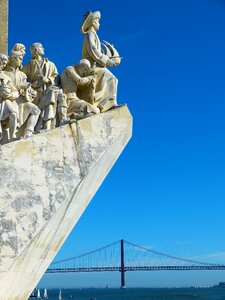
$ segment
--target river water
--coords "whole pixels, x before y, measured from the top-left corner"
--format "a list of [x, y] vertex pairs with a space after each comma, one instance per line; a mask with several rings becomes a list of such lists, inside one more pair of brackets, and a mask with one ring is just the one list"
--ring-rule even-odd
[[[122, 289], [108, 289], [62, 289], [62, 297], [64, 300], [68, 299], [81, 300], [199, 300], [220, 300], [225, 299], [225, 288], [184, 288], [152, 289], [136, 288], [120, 290]], [[59, 300], [59, 289], [48, 289], [48, 300]], [[43, 300], [43, 290], [41, 290], [41, 295]]]

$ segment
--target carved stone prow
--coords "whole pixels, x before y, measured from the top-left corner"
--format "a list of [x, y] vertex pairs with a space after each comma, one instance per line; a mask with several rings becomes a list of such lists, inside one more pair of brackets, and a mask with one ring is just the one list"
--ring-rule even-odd
[[0, 53], [8, 54], [8, 0], [0, 0]]

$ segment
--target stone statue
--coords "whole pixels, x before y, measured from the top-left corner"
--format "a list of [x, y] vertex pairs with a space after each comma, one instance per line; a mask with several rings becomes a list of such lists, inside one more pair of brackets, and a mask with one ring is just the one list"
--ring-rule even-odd
[[[16, 139], [17, 119], [17, 112], [15, 108], [13, 107], [11, 98], [12, 99], [13, 98], [12, 91], [10, 83], [10, 81], [4, 79], [0, 79], [0, 139], [4, 138], [3, 137], [3, 127], [8, 127], [9, 129], [9, 141]], [[8, 141], [8, 138], [6, 138], [6, 141]]]
[[118, 79], [106, 68], [109, 67], [120, 65], [121, 58], [114, 46], [107, 42], [101, 43], [97, 34], [100, 25], [99, 22], [101, 15], [99, 11], [94, 12], [88, 11], [85, 16], [81, 28], [81, 33], [85, 34], [82, 49], [82, 58], [76, 65], [67, 67], [63, 72], [61, 76], [61, 81], [55, 64], [44, 57], [45, 53], [44, 49], [41, 43], [33, 43], [30, 48], [32, 59], [24, 66], [22, 66], [22, 60], [26, 53], [26, 47], [20, 43], [16, 43], [13, 47], [9, 57], [0, 53], [0, 79], [3, 84], [3, 89], [10, 89], [10, 95], [7, 99], [2, 96], [1, 101], [11, 101], [18, 118], [18, 129], [17, 133], [19, 136], [28, 137], [36, 130], [44, 129], [49, 130], [58, 125], [68, 124], [69, 120], [68, 118], [77, 120], [106, 111], [117, 105], [117, 91]]
[[[16, 138], [15, 132], [17, 125], [17, 110], [13, 107], [13, 103], [10, 101], [13, 101], [19, 97], [19, 94], [13, 83], [10, 78], [6, 75], [4, 71], [8, 62], [8, 56], [4, 54], [0, 53], [0, 80], [1, 84], [0, 101], [0, 112], [1, 117], [0, 134], [1, 143], [5, 143], [11, 141]], [[16, 122], [14, 122], [14, 118], [16, 114]], [[7, 115], [9, 116], [5, 119], [6, 114]]]
[[90, 116], [95, 114], [100, 113], [100, 109], [95, 106], [82, 99], [79, 98], [77, 94], [78, 94], [79, 88], [86, 88], [89, 84], [90, 86], [93, 80], [94, 80], [94, 76], [89, 74], [91, 74], [91, 67], [90, 62], [86, 59], [82, 59], [74, 66], [69, 66], [62, 72], [61, 77], [61, 83], [63, 90], [67, 97], [68, 105], [68, 110], [67, 115], [72, 119], [79, 119]]
[[118, 81], [116, 78], [106, 67], [111, 66], [116, 66], [120, 64], [121, 60], [115, 48], [110, 44], [105, 42], [104, 47], [105, 51], [101, 48], [101, 44], [98, 36], [97, 31], [100, 25], [99, 22], [101, 16], [99, 11], [94, 12], [88, 11], [85, 16], [81, 28], [81, 32], [85, 35], [83, 44], [82, 53], [82, 58], [89, 60], [92, 66], [96, 62], [95, 79], [96, 79], [94, 99], [91, 99], [90, 95], [85, 91], [81, 98], [84, 99], [91, 103], [91, 104], [96, 103], [102, 112], [107, 110], [117, 105], [117, 87]]
[[17, 90], [9, 76], [6, 75], [5, 70], [6, 67], [8, 62], [8, 56], [7, 56], [4, 54], [0, 53], [0, 80], [4, 80], [4, 82], [8, 82], [7, 83], [10, 87], [11, 91], [11, 95], [9, 99], [12, 101], [18, 98], [19, 96], [19, 94]]
[[30, 49], [32, 57], [29, 63], [24, 66], [22, 70], [27, 76], [28, 80], [31, 84], [32, 88], [36, 89], [37, 96], [34, 102], [41, 110], [40, 120], [39, 125], [37, 129], [43, 128], [49, 130], [55, 127], [55, 120], [58, 104], [58, 113], [60, 124], [63, 124], [67, 122], [66, 111], [67, 113], [67, 107], [66, 96], [61, 92], [59, 80], [60, 80], [57, 69], [54, 63], [43, 57], [44, 55], [44, 49], [41, 43], [35, 43], [31, 45]]
[[6, 75], [10, 78], [19, 93], [19, 97], [13, 102], [13, 104], [18, 113], [19, 126], [20, 128], [19, 133], [25, 138], [31, 136], [34, 131], [34, 128], [37, 123], [38, 118], [40, 114], [40, 110], [36, 105], [32, 103], [33, 99], [33, 93], [30, 86], [30, 83], [27, 82], [27, 78], [26, 74], [19, 70], [22, 63], [22, 54], [18, 51], [11, 51], [8, 61], [8, 63], [4, 71]]

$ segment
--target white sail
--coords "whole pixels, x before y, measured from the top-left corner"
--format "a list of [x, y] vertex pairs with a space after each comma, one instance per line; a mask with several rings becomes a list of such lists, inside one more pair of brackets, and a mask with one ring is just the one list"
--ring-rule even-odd
[[44, 298], [47, 299], [48, 299], [47, 289], [45, 287], [44, 292]]
[[59, 300], [60, 300], [64, 299], [62, 297], [62, 293], [60, 288], [59, 295]]
[[37, 294], [37, 298], [40, 299], [41, 299], [40, 293], [40, 289], [38, 289]]

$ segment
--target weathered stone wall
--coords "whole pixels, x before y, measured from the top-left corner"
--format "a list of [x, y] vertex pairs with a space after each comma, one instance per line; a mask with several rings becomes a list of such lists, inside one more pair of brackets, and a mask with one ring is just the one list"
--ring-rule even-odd
[[0, 181], [0, 283], [0, 300], [23, 300], [27, 298], [42, 276], [77, 221], [130, 138], [132, 130], [132, 118], [126, 106], [122, 106], [104, 113], [43, 133], [35, 135], [28, 139], [14, 142], [3, 146], [0, 155], [0, 170], [2, 175]]

